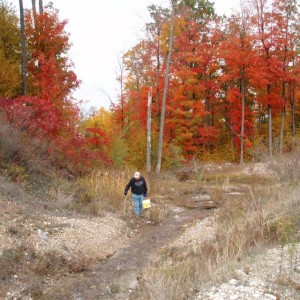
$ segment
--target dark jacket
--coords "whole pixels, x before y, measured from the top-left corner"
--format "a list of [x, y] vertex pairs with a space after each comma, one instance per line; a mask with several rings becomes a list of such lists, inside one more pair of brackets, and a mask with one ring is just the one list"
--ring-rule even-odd
[[138, 195], [147, 194], [147, 187], [145, 179], [141, 176], [139, 179], [135, 179], [134, 177], [130, 179], [129, 183], [126, 185], [124, 193], [127, 194], [128, 191], [131, 187], [131, 192], [134, 194]]

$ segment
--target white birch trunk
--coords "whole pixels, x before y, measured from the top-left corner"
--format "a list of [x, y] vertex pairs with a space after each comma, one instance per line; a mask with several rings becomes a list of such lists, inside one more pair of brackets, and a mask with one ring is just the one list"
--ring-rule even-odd
[[151, 113], [152, 97], [152, 93], [150, 88], [148, 95], [148, 99], [147, 114], [147, 173], [151, 173]]

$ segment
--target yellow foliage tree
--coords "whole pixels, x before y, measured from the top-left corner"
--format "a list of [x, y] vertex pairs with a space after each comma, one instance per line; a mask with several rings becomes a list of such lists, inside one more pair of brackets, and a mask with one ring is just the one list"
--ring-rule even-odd
[[18, 19], [13, 8], [4, 1], [0, 1], [0, 98], [12, 97], [16, 96], [20, 94], [21, 84], [21, 79], [20, 66], [21, 62], [20, 37], [20, 32], [18, 26]]
[[111, 112], [106, 110], [105, 108], [101, 107], [97, 112], [83, 122], [82, 127], [85, 128], [101, 128], [107, 135], [111, 135], [112, 133], [112, 116]]

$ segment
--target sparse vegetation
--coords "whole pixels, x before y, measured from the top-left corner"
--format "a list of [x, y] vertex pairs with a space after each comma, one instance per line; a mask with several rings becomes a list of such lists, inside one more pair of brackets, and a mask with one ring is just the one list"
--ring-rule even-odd
[[75, 186], [74, 197], [74, 202], [69, 206], [81, 211], [85, 211], [93, 215], [99, 215], [104, 210], [120, 210], [123, 206], [123, 200], [122, 196], [126, 185], [129, 179], [132, 175], [132, 172], [126, 171], [121, 172], [117, 170], [110, 170], [108, 169], [102, 172], [95, 172], [83, 178], [79, 178], [73, 185]]
[[[272, 245], [281, 245], [282, 250], [288, 244], [291, 261], [295, 261], [297, 256], [293, 247], [299, 240], [299, 217], [300, 211], [299, 186], [290, 186], [291, 180], [295, 183], [295, 178], [287, 177], [286, 184], [258, 185], [255, 177], [252, 181], [256, 183], [248, 187], [247, 193], [236, 196], [225, 196], [222, 186], [217, 187], [219, 201], [222, 200], [222, 206], [218, 213], [218, 222], [217, 233], [214, 239], [192, 247], [188, 246], [183, 248], [164, 248], [157, 262], [146, 269], [143, 276], [147, 279], [130, 299], [189, 299], [194, 290], [201, 289], [201, 285], [210, 282], [221, 282], [230, 276], [241, 261], [258, 250], [266, 249]], [[282, 164], [280, 173], [289, 172], [289, 170], [282, 170]], [[289, 169], [288, 161], [283, 167]], [[220, 185], [221, 181], [217, 179], [216, 183]], [[227, 175], [221, 174], [223, 178]], [[292, 264], [291, 269], [296, 265]]]

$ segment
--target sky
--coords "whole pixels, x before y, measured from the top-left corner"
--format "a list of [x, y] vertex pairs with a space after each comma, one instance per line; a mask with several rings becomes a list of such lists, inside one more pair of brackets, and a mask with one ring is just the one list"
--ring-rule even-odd
[[[70, 35], [70, 40], [72, 44], [69, 54], [70, 58], [74, 64], [74, 70], [77, 76], [82, 82], [79, 88], [74, 92], [73, 97], [82, 102], [81, 109], [87, 112], [92, 107], [97, 109], [101, 107], [109, 109], [110, 103], [110, 99], [116, 104], [119, 93], [119, 85], [116, 80], [118, 68], [118, 58], [125, 52], [135, 45], [142, 36], [143, 28], [145, 24], [149, 19], [147, 7], [152, 4], [168, 7], [169, 0], [116, 0], [112, 1], [102, 0], [52, 0], [54, 7], [58, 9], [60, 20], [69, 20], [65, 29]], [[215, 9], [218, 14], [228, 14], [230, 11], [238, 6], [239, 0], [212, 0], [215, 4]], [[32, 0], [23, 0], [24, 8], [31, 8]], [[9, 0], [16, 8], [19, 13], [19, 0]], [[43, 0], [44, 6], [51, 1]]]

